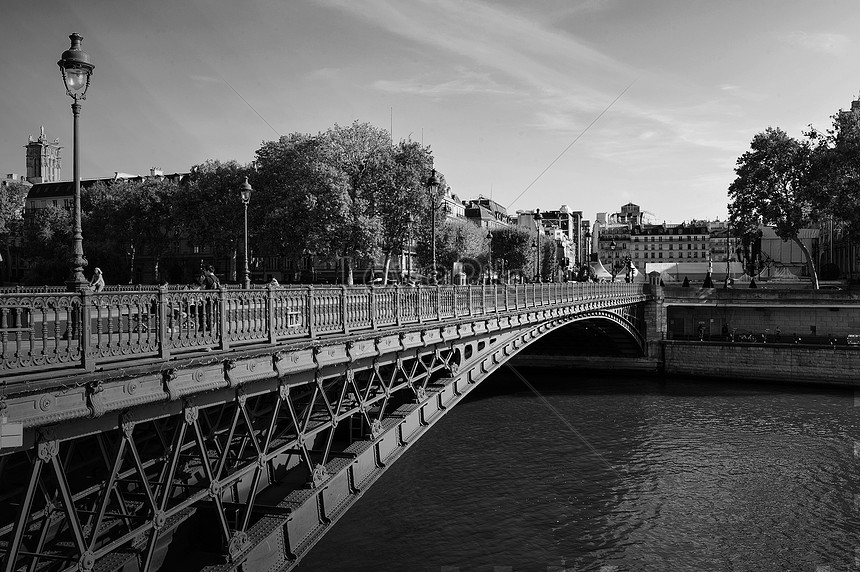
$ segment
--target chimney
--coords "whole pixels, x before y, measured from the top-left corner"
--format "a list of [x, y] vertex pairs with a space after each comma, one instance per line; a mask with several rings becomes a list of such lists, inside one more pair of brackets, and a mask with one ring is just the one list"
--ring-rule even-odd
[[153, 177], [162, 177], [165, 175], [164, 174], [163, 170], [159, 167], [152, 167], [150, 170], [150, 176]]
[[851, 106], [851, 111], [856, 111], [860, 110], [860, 100], [853, 100]]

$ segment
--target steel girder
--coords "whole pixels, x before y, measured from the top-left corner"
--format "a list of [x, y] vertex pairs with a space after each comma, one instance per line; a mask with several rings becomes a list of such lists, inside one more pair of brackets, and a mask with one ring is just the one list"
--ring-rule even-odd
[[349, 367], [317, 367], [307, 379], [276, 378], [238, 387], [217, 397], [185, 396], [178, 411], [124, 413], [114, 430], [101, 432], [84, 431], [75, 437], [60, 439], [51, 428], [40, 429], [36, 449], [2, 457], [1, 477], [6, 501], [17, 500], [15, 515], [3, 514], [0, 535], [4, 570], [79, 570], [158, 569], [169, 555], [165, 545], [181, 525], [206, 506], [217, 524], [218, 542], [209, 542], [201, 551], [234, 567], [254, 544], [249, 534], [262, 515], [290, 513], [288, 509], [258, 499], [261, 492], [291, 481], [318, 487], [328, 478], [327, 465], [354, 441], [380, 435], [386, 416], [404, 402], [422, 397], [435, 372], [448, 371], [457, 352], [449, 342], [439, 345], [378, 356]]
[[[555, 308], [449, 326], [433, 331], [401, 332], [394, 342], [379, 337], [329, 345], [320, 343], [299, 351], [240, 357], [216, 365], [228, 383], [227, 387], [201, 393], [186, 391], [184, 373], [165, 369], [161, 386], [172, 399], [83, 422], [40, 427], [32, 447], [1, 457], [0, 554], [3, 570], [151, 570], [188, 564], [171, 545], [171, 539], [200, 531], [192, 556], [199, 567], [209, 561], [208, 569], [291, 567], [372, 480], [445, 410], [522, 348], [544, 335], [599, 308], [584, 305], [573, 312]], [[195, 370], [188, 380], [208, 389], [205, 374]], [[268, 359], [268, 372], [257, 366]]]

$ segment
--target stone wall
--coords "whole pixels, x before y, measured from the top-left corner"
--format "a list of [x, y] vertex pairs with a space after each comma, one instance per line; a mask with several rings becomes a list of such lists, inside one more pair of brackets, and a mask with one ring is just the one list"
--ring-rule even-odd
[[734, 329], [758, 333], [768, 333], [772, 335], [779, 331], [786, 338], [792, 338], [796, 334], [801, 337], [814, 336], [833, 336], [844, 338], [851, 334], [860, 334], [860, 307], [757, 307], [719, 306], [701, 307], [669, 306], [667, 310], [667, 338], [677, 339], [698, 334], [698, 326], [703, 325], [705, 334], [709, 336], [721, 335], [724, 324], [729, 331]]
[[682, 339], [699, 335], [700, 329], [706, 338], [720, 337], [725, 330], [736, 330], [774, 336], [779, 331], [784, 338], [790, 340], [796, 335], [804, 339], [834, 336], [844, 339], [849, 335], [860, 334], [860, 296], [843, 291], [823, 290], [703, 289], [675, 287], [655, 288], [655, 307], [649, 317], [662, 315], [662, 320], [656, 320], [657, 331], [652, 332], [661, 339]]
[[860, 347], [848, 347], [808, 346], [789, 344], [733, 344], [690, 341], [667, 341], [662, 343], [664, 370], [666, 374], [696, 375], [734, 379], [752, 379], [756, 380], [845, 384], [860, 386]]

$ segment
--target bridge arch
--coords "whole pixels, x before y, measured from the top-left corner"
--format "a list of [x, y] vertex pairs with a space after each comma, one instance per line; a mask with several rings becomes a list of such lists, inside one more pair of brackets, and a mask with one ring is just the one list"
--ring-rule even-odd
[[[124, 570], [190, 569], [170, 547], [170, 536], [207, 531], [206, 550], [223, 555], [226, 563], [211, 570], [288, 568], [296, 563], [379, 475], [480, 382], [519, 353], [570, 328], [591, 327], [614, 333], [641, 352], [641, 307], [650, 297], [640, 287], [625, 285], [551, 285], [497, 288], [267, 290], [211, 293], [213, 325], [203, 320], [203, 334], [168, 331], [171, 304], [183, 307], [185, 293], [134, 293], [134, 318], [102, 323], [97, 309], [93, 342], [74, 387], [48, 385], [14, 396], [1, 405], [14, 416], [30, 410], [22, 447], [8, 452], [0, 471], [18, 503], [18, 512], [0, 513], [0, 538], [14, 547], [0, 558], [13, 568], [21, 564], [36, 566], [48, 551], [39, 536], [74, 547], [83, 569]], [[124, 340], [124, 351], [140, 350], [139, 366], [99, 370], [115, 342]], [[158, 314], [146, 327], [141, 326], [153, 299], [159, 301]], [[95, 299], [124, 308], [133, 303], [99, 296]], [[45, 526], [51, 513], [62, 526]], [[116, 336], [111, 328], [121, 326], [129, 332]], [[56, 503], [55, 489], [69, 502]]]

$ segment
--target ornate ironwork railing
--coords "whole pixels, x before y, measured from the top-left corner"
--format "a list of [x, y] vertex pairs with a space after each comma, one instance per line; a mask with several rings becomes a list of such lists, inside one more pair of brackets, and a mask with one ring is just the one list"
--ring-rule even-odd
[[643, 293], [642, 284], [549, 283], [541, 284], [485, 286], [385, 287], [372, 286], [336, 287], [294, 286], [240, 289], [203, 290], [144, 287], [134, 291], [79, 292], [73, 293], [45, 290], [0, 293], [0, 373], [9, 385], [28, 374], [56, 370], [90, 371], [118, 362], [129, 364], [139, 360], [164, 360], [190, 352], [229, 350], [238, 347], [335, 334], [345, 334], [420, 323], [450, 320], [600, 299], [615, 299]]

